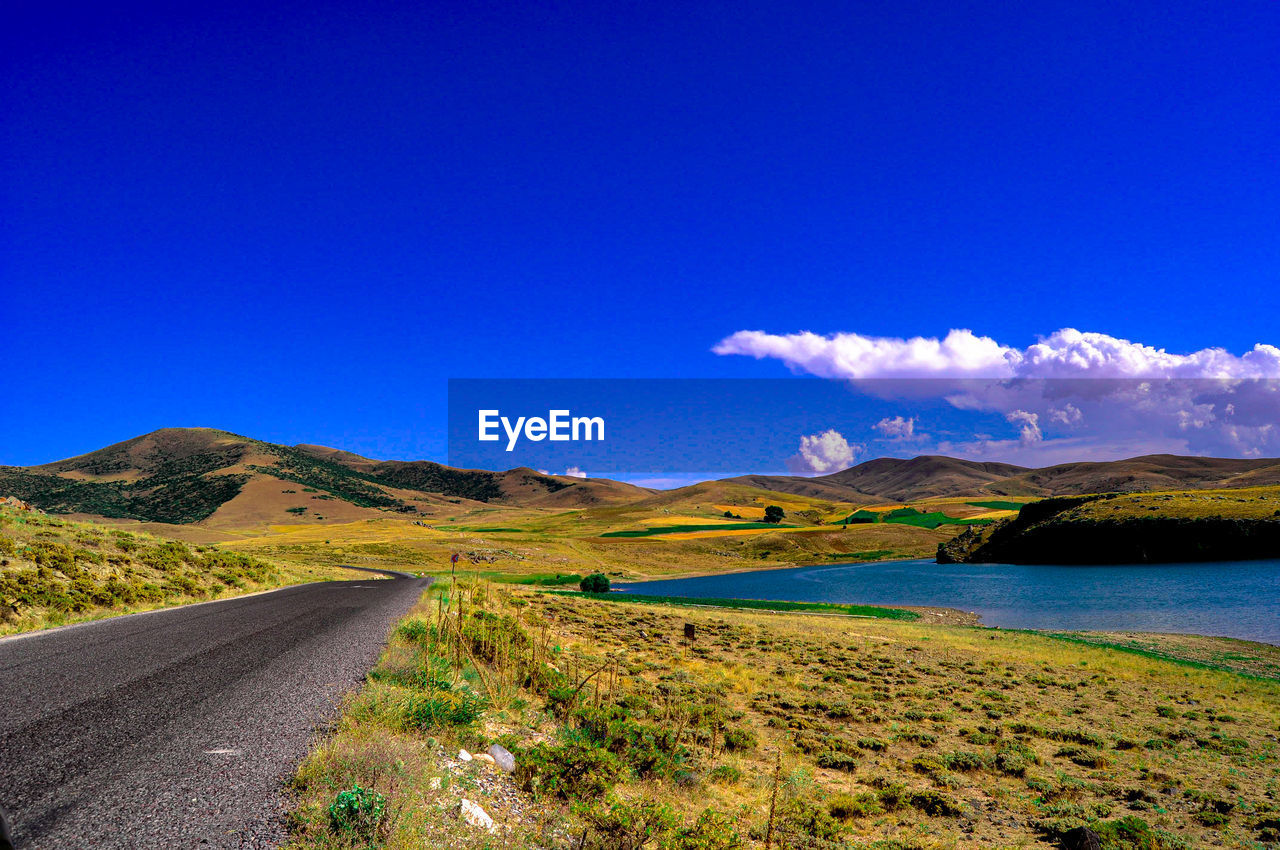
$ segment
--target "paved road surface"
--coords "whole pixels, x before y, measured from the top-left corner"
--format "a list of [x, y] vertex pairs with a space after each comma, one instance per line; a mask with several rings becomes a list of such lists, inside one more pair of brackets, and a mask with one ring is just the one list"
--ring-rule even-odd
[[284, 838], [282, 785], [303, 757], [318, 725], [334, 715], [335, 701], [358, 684], [376, 658], [392, 624], [414, 604], [427, 580], [371, 578], [363, 581], [313, 583], [259, 595], [118, 618], [0, 641], [0, 804], [10, 815], [17, 850], [73, 850], [87, 848], [275, 847]]

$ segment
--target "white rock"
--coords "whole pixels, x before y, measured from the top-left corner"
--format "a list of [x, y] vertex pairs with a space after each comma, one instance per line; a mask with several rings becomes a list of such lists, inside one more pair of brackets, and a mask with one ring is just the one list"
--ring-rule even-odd
[[493, 759], [496, 765], [502, 770], [507, 773], [514, 773], [515, 765], [515, 760], [513, 754], [499, 744], [494, 744], [489, 747], [487, 752]]
[[458, 755], [459, 760], [463, 762], [469, 762], [473, 760], [472, 756], [469, 752], [464, 749], [460, 749]]
[[475, 827], [484, 829], [493, 833], [496, 829], [493, 818], [477, 804], [464, 798], [461, 802], [461, 815], [467, 823]]
[[442, 781], [440, 777], [433, 777], [428, 781], [428, 786], [430, 790], [439, 790], [442, 785]]
[[476, 761], [486, 763], [490, 765], [495, 765], [496, 763], [494, 757], [486, 753], [477, 753], [472, 757]]

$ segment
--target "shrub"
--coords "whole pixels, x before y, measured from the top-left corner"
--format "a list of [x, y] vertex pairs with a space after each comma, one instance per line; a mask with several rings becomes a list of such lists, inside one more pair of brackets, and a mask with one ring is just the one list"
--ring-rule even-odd
[[729, 751], [743, 751], [754, 749], [757, 745], [757, 738], [750, 730], [739, 728], [730, 728], [725, 730], [723, 740], [724, 748]]
[[570, 741], [559, 745], [540, 743], [527, 750], [517, 760], [516, 779], [523, 789], [535, 795], [550, 794], [567, 799], [603, 797], [621, 777], [623, 768], [618, 758], [608, 751], [584, 742]]
[[383, 825], [386, 813], [386, 801], [382, 794], [370, 789], [361, 788], [358, 784], [349, 789], [339, 792], [328, 810], [330, 830], [341, 836], [358, 839], [363, 842], [372, 842], [376, 840]]
[[664, 845], [664, 850], [739, 850], [745, 846], [743, 840], [733, 828], [730, 819], [725, 815], [708, 807], [700, 815], [693, 825], [678, 829], [672, 839]]
[[595, 834], [586, 846], [603, 850], [640, 850], [655, 840], [669, 833], [677, 822], [676, 815], [669, 806], [653, 799], [643, 799], [633, 802], [621, 800], [612, 796], [605, 801], [607, 808], [599, 802], [577, 801], [573, 806], [573, 811], [594, 829]]
[[425, 643], [431, 631], [429, 624], [420, 618], [407, 619], [396, 629], [400, 637], [405, 640], [412, 643]]
[[814, 842], [804, 839], [817, 839], [822, 842], [837, 843], [847, 831], [847, 827], [833, 816], [824, 805], [808, 797], [797, 797], [788, 801], [780, 807], [780, 814], [775, 823], [776, 833], [784, 838], [780, 846], [811, 846]]
[[1096, 823], [1092, 827], [1098, 834], [1104, 847], [1122, 848], [1136, 850], [1190, 850], [1191, 844], [1179, 837], [1160, 829], [1153, 828], [1141, 818], [1134, 815], [1129, 815], [1116, 820]]
[[583, 578], [579, 583], [580, 590], [585, 593], [607, 593], [610, 589], [610, 583], [608, 577], [602, 573], [593, 573]]
[[828, 810], [832, 816], [842, 821], [847, 821], [855, 818], [880, 815], [884, 810], [875, 794], [865, 792], [854, 795], [843, 792], [839, 792], [832, 795], [827, 802]]
[[742, 773], [739, 769], [730, 765], [719, 765], [709, 771], [707, 775], [707, 781], [716, 784], [734, 784], [741, 781]]
[[837, 751], [826, 751], [818, 755], [816, 762], [819, 767], [830, 769], [835, 769], [852, 772], [857, 768], [857, 757], [851, 754]]
[[402, 721], [405, 726], [422, 730], [463, 727], [469, 727], [476, 723], [486, 707], [486, 701], [479, 695], [466, 690], [448, 691], [437, 690], [428, 692], [411, 692], [403, 700], [400, 707]]

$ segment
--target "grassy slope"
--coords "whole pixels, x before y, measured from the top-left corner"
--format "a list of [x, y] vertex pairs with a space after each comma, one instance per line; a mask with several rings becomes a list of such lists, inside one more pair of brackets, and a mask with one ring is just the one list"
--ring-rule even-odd
[[1180, 491], [1069, 497], [1042, 501], [1021, 512], [1015, 520], [966, 533], [944, 547], [940, 554], [960, 560], [1077, 563], [1191, 561], [1275, 556], [1280, 553], [1280, 486], [1223, 490]]
[[[467, 628], [467, 651], [430, 640], [428, 624], [452, 622], [428, 604], [417, 613], [422, 625], [400, 633], [333, 737], [321, 743], [300, 772], [299, 849], [343, 846], [330, 833], [324, 811], [336, 791], [355, 782], [385, 793], [397, 818], [382, 847], [531, 845], [539, 834], [577, 835], [594, 823], [588, 846], [612, 846], [597, 839], [610, 809], [599, 793], [609, 786], [624, 807], [655, 800], [688, 828], [708, 806], [724, 816], [746, 846], [762, 846], [775, 766], [780, 762], [774, 846], [920, 848], [1033, 846], [1086, 821], [1112, 840], [1105, 847], [1258, 847], [1280, 810], [1280, 683], [1052, 637], [900, 622], [639, 605], [484, 586], [465, 602]], [[477, 722], [459, 724], [407, 708], [422, 703], [421, 676], [433, 652], [450, 692], [485, 695], [491, 707]], [[460, 745], [477, 752], [496, 739], [515, 751], [522, 766], [514, 781], [480, 764], [463, 765], [443, 757]], [[477, 800], [496, 815], [506, 833], [490, 838], [460, 824], [455, 813], [459, 796]], [[604, 711], [640, 737], [617, 738], [613, 756], [591, 756], [608, 736], [594, 721]], [[567, 800], [550, 785], [571, 759], [600, 783], [575, 780]], [[575, 683], [601, 667], [605, 670], [568, 701], [557, 675]], [[517, 623], [528, 642], [495, 639], [500, 622]], [[1150, 844], [1121, 841], [1125, 829], [1149, 831]], [[682, 640], [684, 623], [696, 624], [699, 640], [691, 647]], [[447, 658], [464, 658], [456, 681]], [[535, 800], [517, 786], [543, 790]], [[614, 774], [614, 758], [629, 766]], [[483, 646], [506, 648], [485, 656]]]
[[343, 571], [322, 567], [282, 563], [227, 551], [213, 546], [190, 546], [182, 542], [115, 527], [0, 507], [0, 634], [23, 631], [142, 610], [230, 596], [307, 581], [343, 576]]

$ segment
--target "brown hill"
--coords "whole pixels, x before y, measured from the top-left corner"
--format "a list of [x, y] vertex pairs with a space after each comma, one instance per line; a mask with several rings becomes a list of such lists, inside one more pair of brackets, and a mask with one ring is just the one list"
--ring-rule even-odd
[[379, 461], [323, 446], [283, 446], [209, 428], [169, 428], [142, 435], [78, 457], [32, 467], [0, 467], [0, 494], [14, 495], [48, 511], [171, 523], [201, 523], [226, 529], [266, 523], [346, 521], [392, 512], [431, 515], [436, 509], [465, 503], [560, 507], [608, 504], [647, 497], [649, 490], [605, 479], [582, 479], [545, 475], [526, 468], [500, 472], [455, 469], [431, 462]]
[[1070, 463], [1035, 469], [1000, 463], [978, 462], [938, 456], [922, 456], [910, 459], [881, 458], [829, 475], [809, 478], [788, 476], [745, 476], [724, 480], [781, 493], [816, 496], [841, 501], [865, 501], [869, 499], [906, 502], [936, 497], [959, 496], [1028, 496], [1037, 497], [1088, 493], [1247, 487], [1280, 484], [1280, 459], [1231, 459], [1160, 455], [1152, 455], [1117, 461]]
[[201, 523], [220, 528], [237, 528], [265, 523], [346, 521], [393, 512], [427, 517], [462, 506], [487, 504], [526, 508], [564, 509], [621, 506], [643, 510], [762, 500], [771, 492], [824, 503], [912, 502], [935, 497], [1051, 496], [1089, 493], [1250, 487], [1280, 484], [1280, 459], [1226, 459], [1153, 455], [1119, 461], [1069, 463], [1038, 469], [936, 456], [876, 459], [824, 477], [747, 475], [661, 493], [617, 481], [549, 475], [526, 468], [498, 471], [459, 469], [428, 461], [383, 461], [324, 446], [283, 446], [209, 428], [168, 428], [147, 434], [77, 457], [32, 467], [0, 467], [0, 496], [12, 495], [50, 512], [75, 513], [169, 523]]
[[1161, 455], [1149, 455], [1119, 461], [1069, 463], [1031, 470], [988, 485], [987, 492], [996, 494], [1067, 495], [1104, 492], [1133, 492], [1161, 490], [1247, 487], [1280, 483], [1280, 459], [1232, 459]]

